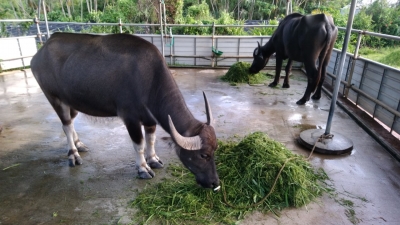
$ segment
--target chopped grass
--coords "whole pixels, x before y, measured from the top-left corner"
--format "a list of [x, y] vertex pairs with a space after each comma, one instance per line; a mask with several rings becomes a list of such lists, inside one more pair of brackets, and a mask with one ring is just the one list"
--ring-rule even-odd
[[237, 62], [232, 65], [229, 69], [227, 73], [223, 76], [220, 78], [224, 81], [232, 83], [230, 84], [242, 83], [246, 83], [254, 85], [255, 84], [262, 84], [267, 80], [267, 76], [264, 74], [260, 72], [255, 74], [251, 74], [249, 73], [250, 63], [246, 62]]
[[245, 137], [239, 142], [234, 141], [226, 142], [219, 141], [219, 147], [216, 153], [216, 163], [222, 187], [220, 192], [215, 192], [199, 187], [195, 182], [194, 176], [186, 169], [179, 165], [171, 165], [168, 170], [174, 178], [166, 179], [161, 183], [147, 186], [137, 197], [131, 205], [138, 208], [137, 218], [139, 223], [146, 224], [153, 220], [158, 224], [233, 224], [242, 219], [248, 213], [257, 210], [263, 212], [272, 212], [278, 215], [280, 210], [286, 207], [301, 207], [328, 190], [324, 181], [328, 178], [322, 169], [316, 171], [304, 157], [294, 154], [282, 144], [271, 139], [261, 132], [255, 132]]

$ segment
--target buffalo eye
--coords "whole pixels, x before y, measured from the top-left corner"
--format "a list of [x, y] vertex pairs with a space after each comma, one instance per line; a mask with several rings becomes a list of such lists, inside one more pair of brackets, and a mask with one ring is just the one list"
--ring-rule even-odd
[[208, 160], [210, 159], [210, 156], [207, 154], [200, 154], [201, 158]]

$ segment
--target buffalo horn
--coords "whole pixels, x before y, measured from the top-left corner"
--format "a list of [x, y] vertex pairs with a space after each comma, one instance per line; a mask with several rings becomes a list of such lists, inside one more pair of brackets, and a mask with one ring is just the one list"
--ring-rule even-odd
[[168, 117], [170, 129], [170, 134], [174, 141], [181, 147], [187, 150], [200, 150], [202, 146], [201, 138], [198, 135], [193, 137], [185, 137], [179, 134], [174, 125], [170, 116], [169, 114]]
[[203, 94], [205, 102], [206, 111], [207, 119], [207, 125], [208, 125], [212, 126], [213, 120], [211, 109], [209, 104], [205, 93], [203, 91]]

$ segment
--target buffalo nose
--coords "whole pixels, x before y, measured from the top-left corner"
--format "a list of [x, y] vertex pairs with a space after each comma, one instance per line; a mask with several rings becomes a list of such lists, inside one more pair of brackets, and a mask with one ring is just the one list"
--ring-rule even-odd
[[220, 187], [219, 182], [215, 182], [217, 183], [212, 183], [213, 188], [213, 192], [214, 190], [215, 192], [220, 190], [221, 186]]
[[252, 74], [254, 73], [253, 69], [250, 67], [248, 70], [249, 73]]

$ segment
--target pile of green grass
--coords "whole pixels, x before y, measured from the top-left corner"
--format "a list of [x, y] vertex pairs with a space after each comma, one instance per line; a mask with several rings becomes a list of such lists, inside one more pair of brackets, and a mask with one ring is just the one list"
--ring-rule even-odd
[[149, 184], [145, 189], [141, 191], [131, 205], [139, 209], [136, 222], [145, 224], [154, 219], [156, 224], [232, 224], [244, 218], [245, 214], [257, 210], [263, 212], [271, 212], [278, 214], [280, 210], [286, 207], [299, 207], [308, 203], [328, 190], [325, 180], [328, 178], [322, 169], [316, 171], [303, 156], [295, 155], [282, 144], [271, 139], [263, 133], [255, 132], [245, 137], [239, 142], [219, 142], [219, 147], [216, 153], [216, 163], [222, 186], [221, 191], [217, 192], [201, 188], [195, 182], [194, 176], [186, 169], [179, 165], [173, 165], [168, 168], [173, 177], [155, 185]]
[[227, 73], [223, 76], [220, 78], [224, 81], [229, 82], [233, 84], [239, 83], [258, 84], [262, 84], [267, 80], [267, 76], [264, 74], [260, 72], [255, 74], [251, 74], [249, 73], [250, 63], [246, 62], [237, 62], [232, 65], [229, 69]]

